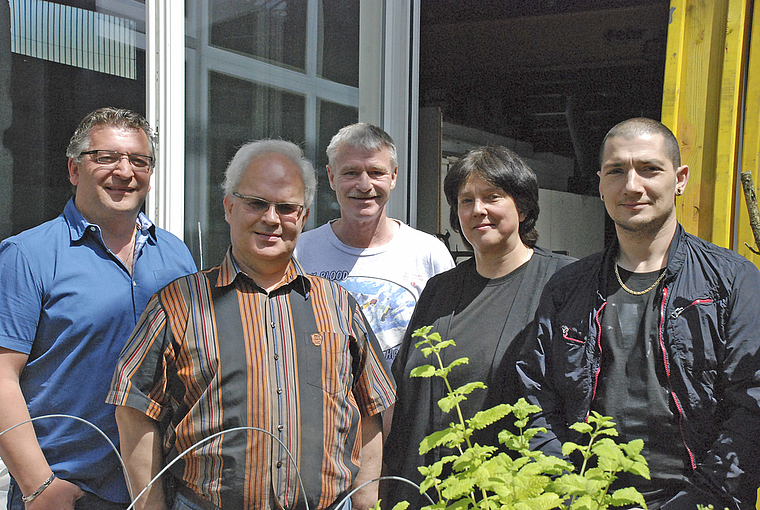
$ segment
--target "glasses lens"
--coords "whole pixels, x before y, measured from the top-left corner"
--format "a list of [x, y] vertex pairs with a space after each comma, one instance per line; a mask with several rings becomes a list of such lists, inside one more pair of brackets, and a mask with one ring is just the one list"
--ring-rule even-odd
[[151, 163], [151, 159], [147, 156], [139, 155], [129, 155], [129, 160], [131, 165], [136, 168], [142, 169], [150, 167]]
[[301, 207], [296, 204], [282, 203], [275, 204], [277, 213], [281, 216], [296, 216], [300, 211]]
[[269, 203], [263, 200], [255, 198], [251, 198], [253, 199], [249, 199], [245, 202], [250, 211], [259, 214], [265, 213], [269, 208]]
[[121, 157], [120, 153], [115, 152], [105, 151], [98, 151], [95, 155], [95, 160], [98, 164], [109, 165], [116, 164], [120, 161]]
[[133, 169], [140, 170], [149, 170], [152, 163], [152, 159], [150, 156], [140, 155], [129, 155], [114, 151], [102, 151], [93, 152], [93, 159], [99, 164], [109, 166], [113, 166], [118, 165], [122, 158], [126, 156]]

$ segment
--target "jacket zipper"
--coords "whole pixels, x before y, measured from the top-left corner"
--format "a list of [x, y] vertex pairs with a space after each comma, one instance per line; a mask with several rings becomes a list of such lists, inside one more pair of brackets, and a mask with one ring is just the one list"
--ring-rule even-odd
[[[679, 428], [684, 446], [689, 456], [692, 471], [696, 469], [696, 464], [693, 452], [686, 442], [683, 426], [684, 413], [683, 408], [675, 392], [672, 388], [670, 377], [669, 361], [664, 341], [665, 304], [667, 299], [668, 290], [666, 286], [663, 290], [663, 296], [661, 304], [659, 329], [658, 334], [658, 338], [663, 357], [666, 376], [668, 381], [669, 391], [679, 413]], [[709, 302], [712, 300], [697, 300], [687, 306], [676, 309], [670, 316], [671, 319], [677, 318], [683, 311], [691, 306], [705, 302]]]
[[698, 299], [694, 301], [690, 304], [684, 307], [680, 307], [675, 309], [671, 314], [669, 318], [673, 320], [679, 317], [684, 311], [693, 306], [701, 304], [707, 304], [712, 303], [712, 299], [704, 298], [706, 299]]
[[[597, 338], [596, 340], [599, 351], [598, 359], [600, 360], [595, 372], [594, 377], [593, 389], [592, 391], [591, 402], [593, 402], [595, 398], [598, 385], [598, 381], [601, 370], [602, 345], [601, 340], [601, 333], [602, 331], [600, 317], [603, 310], [606, 306], [607, 302], [605, 301], [600, 307], [596, 314], [594, 319], [597, 327]], [[590, 405], [586, 417], [587, 422], [590, 414]]]

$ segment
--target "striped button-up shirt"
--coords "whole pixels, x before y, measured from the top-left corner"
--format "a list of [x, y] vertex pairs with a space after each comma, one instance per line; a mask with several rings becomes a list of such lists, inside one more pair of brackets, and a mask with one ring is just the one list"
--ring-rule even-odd
[[[253, 427], [267, 431], [231, 431], [209, 440], [185, 455], [170, 470], [176, 479], [205, 499], [224, 509], [303, 508], [304, 489], [310, 508], [327, 508], [347, 492], [358, 470], [361, 447], [361, 417], [373, 416], [395, 401], [395, 385], [376, 340], [354, 299], [337, 284], [305, 273], [293, 258], [282, 284], [268, 294], [238, 269], [230, 252], [219, 267], [175, 280], [152, 298], [121, 355], [106, 402], [138, 409], [160, 424], [167, 464], [187, 449], [218, 432], [239, 427]], [[299, 472], [305, 488], [299, 486]]]

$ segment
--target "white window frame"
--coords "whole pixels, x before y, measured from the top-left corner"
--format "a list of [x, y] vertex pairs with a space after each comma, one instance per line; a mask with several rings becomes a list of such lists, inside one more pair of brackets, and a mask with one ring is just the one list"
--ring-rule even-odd
[[[146, 210], [157, 225], [184, 239], [185, 228], [185, 172], [200, 177], [190, 184], [196, 196], [203, 196], [211, 184], [201, 177], [208, 174], [206, 161], [185, 161], [185, 137], [186, 89], [199, 92], [186, 103], [202, 105], [186, 111], [191, 120], [199, 120], [201, 125], [207, 125], [208, 70], [217, 71], [266, 85], [288, 84], [288, 89], [304, 95], [306, 99], [306, 140], [316, 140], [316, 107], [318, 98], [358, 107], [360, 120], [380, 125], [395, 139], [399, 158], [399, 176], [396, 189], [388, 205], [388, 214], [414, 225], [416, 216], [418, 79], [420, 0], [360, 0], [360, 81], [358, 90], [316, 77], [316, 62], [307, 51], [306, 73], [300, 73], [211, 47], [208, 43], [208, 19], [196, 19], [195, 13], [201, 13], [201, 18], [208, 18], [208, 9], [201, 8], [188, 13], [187, 23], [199, 37], [191, 50], [186, 47], [184, 0], [146, 0], [147, 118], [158, 134], [157, 167], [146, 202]], [[189, 76], [189, 87], [185, 82], [185, 61], [194, 68], [199, 54], [213, 56], [212, 64]], [[316, 46], [317, 28], [313, 22], [317, 1], [310, 1], [307, 31], [308, 47]], [[207, 217], [206, 204], [198, 203], [200, 219]], [[314, 147], [306, 147], [307, 157], [314, 159]], [[198, 133], [199, 143], [206, 143], [207, 133]], [[198, 111], [201, 119], [192, 119]]]

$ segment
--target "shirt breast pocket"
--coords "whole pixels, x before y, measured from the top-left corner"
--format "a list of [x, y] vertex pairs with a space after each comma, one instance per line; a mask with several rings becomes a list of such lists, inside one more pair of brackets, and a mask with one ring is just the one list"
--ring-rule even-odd
[[347, 347], [347, 340], [345, 335], [333, 332], [316, 332], [309, 334], [304, 334], [298, 352], [299, 373], [309, 386], [316, 387], [329, 394], [347, 394], [350, 388], [351, 374], [351, 357]]

